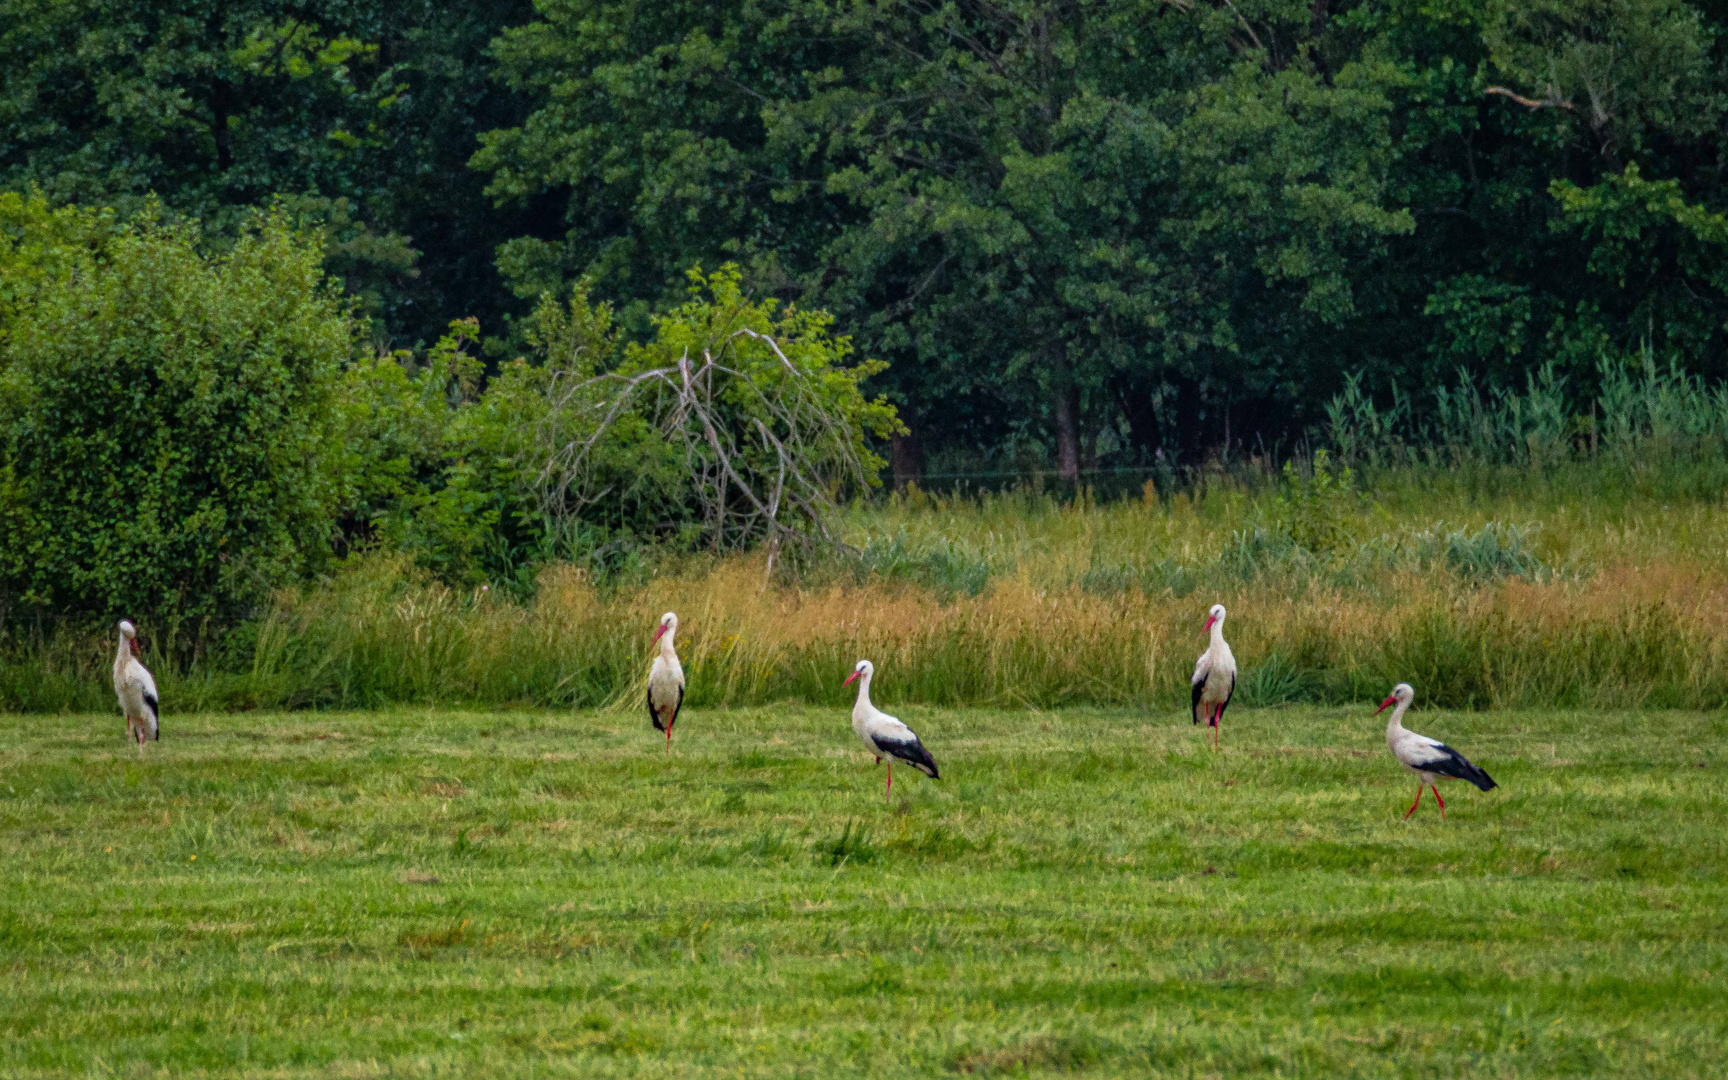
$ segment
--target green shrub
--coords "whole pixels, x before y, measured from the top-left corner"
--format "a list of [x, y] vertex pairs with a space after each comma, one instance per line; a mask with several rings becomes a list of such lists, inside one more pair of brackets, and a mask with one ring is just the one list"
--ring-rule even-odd
[[196, 227], [166, 224], [149, 212], [122, 226], [90, 211], [50, 211], [42, 200], [0, 195], [0, 267], [6, 283], [0, 323], [0, 607], [76, 619], [130, 616], [172, 627], [210, 618], [230, 619], [327, 552], [335, 499], [332, 391], [356, 331], [349, 312], [322, 273], [322, 245], [271, 215], [258, 216], [224, 255], [207, 254]]
[[1418, 549], [1432, 544], [1442, 552], [1441, 561], [1456, 575], [1467, 580], [1487, 581], [1510, 577], [1533, 581], [1554, 573], [1527, 545], [1526, 531], [1515, 525], [1489, 522], [1476, 532], [1457, 530], [1442, 535], [1425, 533], [1416, 537]]
[[1333, 470], [1326, 449], [1315, 451], [1310, 468], [1302, 470], [1295, 461], [1285, 463], [1281, 487], [1275, 506], [1276, 526], [1299, 546], [1313, 552], [1331, 552], [1347, 545], [1351, 538], [1349, 523], [1369, 502], [1368, 498], [1355, 490], [1355, 478], [1349, 465]]
[[[344, 374], [341, 387], [341, 549], [399, 551], [450, 585], [510, 582], [526, 595], [539, 568], [554, 560], [574, 561], [603, 581], [636, 576], [661, 551], [746, 548], [819, 530], [840, 494], [873, 486], [882, 465], [867, 438], [896, 430], [892, 406], [864, 398], [857, 383], [883, 367], [872, 360], [846, 367], [850, 343], [831, 334], [828, 315], [745, 298], [736, 267], [705, 276], [692, 270], [691, 301], [654, 321], [651, 341], [620, 344], [609, 307], [591, 302], [580, 284], [564, 302], [546, 295], [521, 329], [529, 356], [503, 364], [482, 390], [483, 366], [468, 350], [479, 338], [478, 324], [464, 319], [423, 356], [404, 351], [361, 359]], [[972, 594], [982, 589], [987, 571], [956, 556], [929, 568]]]
[[361, 358], [342, 375], [340, 405], [343, 456], [339, 542], [344, 552], [372, 545], [410, 555], [418, 565], [451, 583], [511, 582], [526, 590], [535, 566], [546, 557], [544, 529], [533, 490], [533, 465], [524, 451], [545, 410], [542, 372], [520, 361], [504, 364], [482, 393], [483, 364], [466, 350], [478, 342], [478, 323], [461, 319], [422, 357], [407, 350]]
[[1236, 696], [1243, 707], [1260, 708], [1306, 700], [1312, 696], [1313, 689], [1310, 678], [1298, 665], [1274, 651], [1257, 664], [1245, 668], [1236, 689]]

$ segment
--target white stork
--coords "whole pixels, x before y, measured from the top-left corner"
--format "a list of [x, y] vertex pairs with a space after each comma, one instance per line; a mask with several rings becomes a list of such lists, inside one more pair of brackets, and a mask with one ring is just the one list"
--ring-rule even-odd
[[844, 681], [843, 687], [857, 680], [861, 680], [851, 719], [854, 731], [879, 763], [887, 758], [887, 782], [885, 788], [885, 802], [891, 801], [892, 761], [897, 757], [935, 779], [939, 779], [938, 768], [932, 757], [914, 732], [898, 719], [882, 712], [872, 704], [869, 693], [874, 667], [870, 660], [860, 660], [851, 676]]
[[674, 647], [674, 639], [678, 623], [676, 614], [669, 611], [663, 615], [653, 641], [659, 647], [659, 654], [653, 661], [648, 679], [647, 696], [648, 710], [653, 727], [666, 734], [666, 751], [669, 756], [673, 726], [678, 716], [685, 693], [685, 678]]
[[1194, 725], [1200, 724], [1203, 714], [1214, 731], [1215, 750], [1218, 745], [1218, 731], [1222, 715], [1232, 698], [1237, 676], [1237, 667], [1232, 651], [1223, 636], [1223, 626], [1227, 612], [1222, 604], [1214, 604], [1203, 629], [1210, 631], [1210, 645], [1197, 659], [1191, 682], [1192, 691], [1191, 710]]
[[141, 758], [146, 738], [159, 740], [159, 699], [153, 677], [136, 656], [134, 642], [136, 630], [131, 622], [123, 620], [118, 623], [119, 641], [113, 672], [114, 687], [125, 718], [129, 740], [136, 742]]
[[1418, 790], [1416, 798], [1403, 820], [1407, 820], [1418, 808], [1424, 785], [1432, 789], [1443, 820], [1445, 816], [1445, 804], [1434, 782], [1440, 776], [1463, 779], [1485, 792], [1499, 786], [1486, 772], [1466, 759], [1454, 749], [1436, 740], [1405, 729], [1400, 721], [1414, 698], [1413, 688], [1408, 683], [1399, 683], [1376, 711], [1376, 714], [1397, 703], [1387, 725], [1386, 736], [1390, 751], [1403, 765], [1418, 777]]

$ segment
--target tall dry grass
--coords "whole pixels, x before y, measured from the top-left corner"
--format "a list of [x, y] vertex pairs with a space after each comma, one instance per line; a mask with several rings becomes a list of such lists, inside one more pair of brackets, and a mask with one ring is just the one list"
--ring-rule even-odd
[[[1718, 501], [1592, 500], [1513, 493], [1491, 498], [1399, 491], [1349, 505], [1332, 549], [1294, 547], [1279, 527], [1275, 492], [1221, 481], [1193, 494], [1099, 505], [1022, 495], [943, 499], [917, 495], [854, 511], [849, 527], [866, 554], [863, 566], [808, 567], [798, 580], [768, 582], [760, 560], [745, 558], [671, 566], [644, 584], [600, 586], [568, 565], [545, 569], [532, 600], [448, 588], [391, 557], [362, 558], [320, 586], [285, 593], [220, 656], [160, 673], [169, 710], [205, 707], [364, 707], [400, 702], [636, 708], [644, 689], [651, 637], [662, 611], [677, 610], [691, 706], [847, 700], [839, 684], [860, 656], [877, 662], [879, 700], [945, 705], [1182, 707], [1206, 609], [1216, 601], [1230, 608], [1227, 631], [1244, 670], [1238, 700], [1247, 705], [1376, 698], [1405, 679], [1430, 703], [1489, 708], [1521, 705], [1719, 707], [1728, 697], [1723, 628], [1728, 611], [1728, 519]], [[11, 709], [107, 708], [108, 644], [66, 640], [0, 661], [0, 703]]]
[[531, 702], [554, 705], [634, 707], [644, 687], [651, 635], [661, 610], [677, 610], [691, 706], [754, 704], [774, 700], [843, 701], [840, 683], [860, 656], [877, 662], [882, 701], [1051, 707], [1081, 703], [1166, 709], [1184, 703], [1205, 609], [1215, 599], [1233, 611], [1227, 627], [1245, 672], [1243, 699], [1250, 706], [1299, 699], [1345, 700], [1378, 696], [1400, 679], [1418, 685], [1427, 701], [1455, 705], [1716, 706], [1728, 698], [1728, 665], [1721, 628], [1728, 613], [1728, 582], [1679, 567], [1622, 568], [1581, 580], [1465, 586], [1433, 575], [1396, 575], [1373, 593], [1314, 584], [1290, 593], [1279, 582], [1254, 583], [1185, 598], [1133, 589], [1102, 596], [1013, 578], [993, 582], [982, 595], [941, 601], [916, 587], [873, 583], [765, 587], [760, 565], [735, 561], [698, 575], [665, 579], [607, 598], [569, 569], [549, 570], [533, 605], [516, 605], [459, 595], [438, 584], [383, 584], [376, 566], [330, 591], [286, 602], [259, 643], [259, 701], [352, 706], [401, 701]]

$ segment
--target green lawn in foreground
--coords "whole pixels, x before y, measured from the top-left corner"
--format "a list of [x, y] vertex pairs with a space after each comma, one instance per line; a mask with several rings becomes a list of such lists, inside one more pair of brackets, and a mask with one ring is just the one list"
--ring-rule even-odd
[[1413, 713], [1409, 726], [1450, 740], [1505, 785], [1491, 794], [1445, 785], [1451, 816], [1399, 821], [1413, 794], [1367, 707], [1231, 712], [1218, 755], [1180, 715], [903, 710], [945, 769], [940, 783], [897, 769], [893, 811], [841, 708], [686, 712], [669, 761], [644, 717], [632, 714], [452, 713], [172, 715], [140, 765], [116, 717], [0, 717], [0, 1076], [262, 1074], [277, 1076], [911, 1076], [1067, 1073], [1173, 1076], [1723, 1076], [1728, 1034], [1728, 722], [1721, 714]]

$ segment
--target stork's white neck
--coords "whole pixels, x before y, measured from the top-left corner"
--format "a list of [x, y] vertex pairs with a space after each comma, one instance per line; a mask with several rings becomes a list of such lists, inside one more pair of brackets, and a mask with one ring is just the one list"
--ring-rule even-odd
[[1213, 621], [1210, 630], [1210, 643], [1214, 648], [1223, 642], [1223, 629], [1224, 619], [1220, 618]]
[[670, 660], [675, 660], [674, 638], [676, 631], [676, 627], [670, 627], [661, 635], [658, 646], [661, 657]]
[[1411, 701], [1400, 701], [1395, 706], [1388, 721], [1387, 728], [1388, 737], [1403, 730], [1401, 720]]
[[123, 633], [119, 635], [116, 659], [116, 663], [123, 663], [130, 658], [130, 642]]
[[870, 685], [873, 673], [866, 672], [859, 676], [858, 685], [857, 703], [856, 707], [873, 708], [869, 693]]

